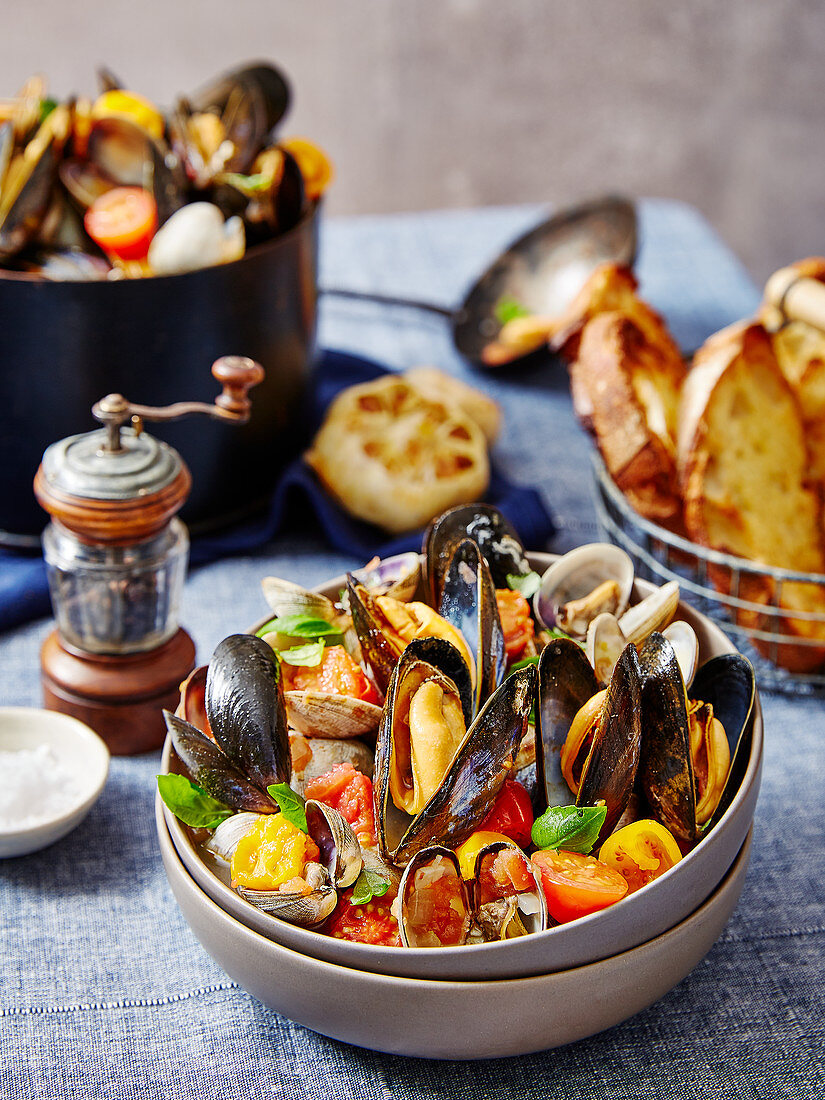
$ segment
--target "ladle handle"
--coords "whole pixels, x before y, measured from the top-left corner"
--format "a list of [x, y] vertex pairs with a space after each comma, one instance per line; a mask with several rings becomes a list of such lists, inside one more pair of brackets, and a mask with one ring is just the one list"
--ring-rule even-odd
[[773, 273], [765, 287], [765, 302], [777, 311], [779, 324], [792, 321], [801, 321], [825, 331], [825, 284], [809, 277], [800, 276], [799, 272], [790, 266]]

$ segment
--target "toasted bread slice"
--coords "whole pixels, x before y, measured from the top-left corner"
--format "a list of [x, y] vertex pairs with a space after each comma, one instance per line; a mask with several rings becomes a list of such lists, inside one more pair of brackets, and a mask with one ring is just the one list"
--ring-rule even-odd
[[[821, 542], [821, 496], [808, 484], [808, 455], [801, 412], [793, 390], [777, 363], [770, 336], [760, 324], [740, 323], [713, 335], [698, 352], [683, 388], [679, 411], [678, 460], [684, 494], [686, 526], [691, 538], [699, 544], [770, 566], [820, 574], [825, 572], [825, 555]], [[822, 641], [823, 645], [781, 645], [778, 655], [757, 639], [756, 644], [786, 667], [802, 672], [817, 667], [825, 658], [825, 589], [817, 585], [778, 584], [767, 575], [741, 574], [735, 594], [748, 601], [777, 607], [780, 615], [743, 610], [737, 620], [746, 627]], [[716, 587], [728, 593], [732, 588], [731, 572], [721, 567], [709, 570]], [[782, 611], [819, 615], [818, 621], [782, 615]]]
[[637, 296], [638, 283], [632, 270], [628, 267], [612, 263], [603, 263], [596, 268], [568, 308], [554, 321], [554, 330], [549, 340], [551, 348], [571, 360], [577, 356], [581, 334], [587, 322], [601, 313], [620, 312], [633, 321], [645, 335], [650, 344], [658, 347], [662, 358], [682, 365], [682, 357], [661, 316]]
[[[773, 348], [782, 371], [795, 391], [801, 410], [811, 459], [810, 477], [825, 484], [825, 332], [801, 321], [794, 321], [784, 325], [772, 334]], [[825, 283], [825, 257], [812, 257], [789, 265], [801, 275]], [[774, 320], [771, 306], [763, 305], [761, 316], [767, 325]]]
[[586, 404], [589, 414], [581, 418], [592, 431], [611, 476], [638, 512], [659, 522], [671, 523], [678, 520], [681, 510], [675, 454], [675, 438], [679, 389], [686, 370], [680, 356], [674, 360], [662, 355], [661, 344], [622, 312], [604, 312], [593, 318], [584, 326], [577, 357], [569, 368], [577, 413]]

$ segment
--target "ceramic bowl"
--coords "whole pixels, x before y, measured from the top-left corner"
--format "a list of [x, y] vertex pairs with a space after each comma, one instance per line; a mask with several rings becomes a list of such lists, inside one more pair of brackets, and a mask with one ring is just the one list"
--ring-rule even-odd
[[74, 718], [57, 712], [23, 707], [0, 708], [0, 752], [10, 752], [47, 746], [63, 767], [75, 776], [75, 797], [71, 805], [48, 818], [38, 819], [35, 823], [12, 828], [0, 826], [0, 858], [25, 855], [40, 850], [62, 838], [80, 823], [100, 796], [107, 779], [110, 755], [105, 743], [86, 725]]
[[696, 966], [719, 936], [736, 905], [744, 883], [750, 848], [750, 832], [723, 880], [698, 909], [668, 931], [635, 948], [585, 966], [535, 976], [492, 981], [459, 982], [384, 975], [342, 966], [291, 950], [256, 932], [215, 903], [188, 873], [172, 843], [158, 800], [157, 825], [162, 858], [170, 886], [190, 927], [201, 944], [230, 977], [265, 1005], [301, 1024], [334, 1039], [390, 1053], [440, 1059], [478, 1059], [523, 1054], [567, 1044], [609, 1028], [657, 1001]]
[[[254, 931], [288, 948], [342, 966], [420, 979], [459, 980], [503, 979], [565, 970], [624, 952], [665, 932], [698, 908], [723, 877], [739, 851], [753, 819], [760, 782], [763, 745], [762, 717], [757, 697], [752, 727], [751, 749], [744, 777], [729, 808], [709, 835], [676, 866], [648, 886], [602, 912], [530, 936], [499, 943], [438, 949], [404, 949], [352, 943], [288, 924], [252, 906], [230, 888], [226, 866], [194, 846], [189, 830], [164, 808], [167, 825], [176, 850], [190, 874], [212, 900]], [[683, 603], [677, 615], [692, 624], [700, 641], [700, 661], [735, 650], [733, 644], [715, 624]], [[318, 589], [336, 599], [346, 579], [337, 578]], [[163, 754], [163, 770], [176, 770], [177, 762], [168, 739]], [[555, 558], [546, 554], [531, 554], [532, 566], [541, 573]], [[652, 589], [644, 582], [636, 581], [636, 598], [640, 598]]]

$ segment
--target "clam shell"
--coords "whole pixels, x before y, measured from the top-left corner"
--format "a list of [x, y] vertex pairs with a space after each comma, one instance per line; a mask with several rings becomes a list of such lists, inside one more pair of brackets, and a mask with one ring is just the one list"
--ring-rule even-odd
[[616, 664], [627, 642], [616, 617], [607, 611], [592, 620], [588, 628], [585, 651], [600, 683], [608, 684]]
[[226, 862], [230, 862], [240, 839], [248, 833], [258, 820], [261, 815], [250, 812], [242, 812], [235, 814], [221, 822], [204, 845], [205, 849]]
[[655, 631], [660, 632], [670, 622], [678, 607], [679, 599], [679, 584], [675, 581], [670, 581], [657, 589], [643, 600], [626, 611], [619, 619], [619, 625], [627, 640], [638, 646]]
[[311, 798], [305, 804], [308, 832], [320, 851], [321, 862], [328, 872], [334, 886], [342, 889], [353, 884], [357, 878], [363, 865], [360, 845], [350, 825], [337, 810]]
[[620, 616], [629, 602], [634, 576], [633, 563], [629, 556], [617, 546], [604, 543], [594, 543], [574, 549], [561, 557], [543, 574], [540, 587], [534, 598], [534, 611], [539, 622], [550, 630], [556, 626], [558, 608], [571, 601], [580, 599], [593, 591], [606, 580], [616, 580], [620, 590], [619, 604], [615, 614]]
[[421, 574], [421, 558], [415, 551], [384, 558], [373, 566], [354, 571], [352, 576], [375, 595], [388, 595], [402, 602], [413, 600], [419, 585]]
[[276, 890], [269, 891], [251, 890], [240, 886], [237, 890], [238, 894], [261, 910], [288, 922], [308, 928], [317, 926], [329, 917], [337, 905], [337, 892], [326, 869], [317, 863], [308, 863], [305, 870], [305, 878], [313, 890], [307, 895], [294, 894]]
[[312, 752], [312, 759], [303, 772], [303, 786], [310, 780], [326, 773], [337, 763], [350, 762], [356, 769], [372, 780], [374, 761], [373, 751], [365, 744], [358, 740], [332, 740], [309, 737], [308, 742]]
[[274, 577], [267, 577], [262, 580], [262, 588], [265, 599], [277, 617], [284, 617], [295, 614], [300, 614], [324, 619], [331, 622], [338, 613], [335, 604], [327, 597], [310, 591], [294, 583]]
[[307, 691], [287, 691], [284, 695], [288, 721], [293, 728], [306, 735], [317, 738], [338, 739], [349, 739], [371, 733], [378, 729], [383, 708], [369, 702], [338, 694]]
[[685, 684], [689, 688], [695, 675], [698, 663], [699, 646], [696, 634], [692, 627], [683, 620], [677, 620], [672, 622], [661, 632], [670, 642], [673, 647]]

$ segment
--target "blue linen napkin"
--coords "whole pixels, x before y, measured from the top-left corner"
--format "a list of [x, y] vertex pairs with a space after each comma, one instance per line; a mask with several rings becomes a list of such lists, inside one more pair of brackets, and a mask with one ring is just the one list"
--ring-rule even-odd
[[[385, 531], [351, 517], [327, 495], [309, 466], [299, 457], [286, 468], [276, 488], [270, 509], [261, 516], [220, 533], [193, 539], [189, 562], [195, 566], [262, 547], [289, 523], [304, 526], [307, 516], [313, 516], [328, 543], [336, 549], [365, 560], [376, 554], [384, 556], [421, 548], [421, 530], [388, 539]], [[49, 613], [50, 602], [43, 558], [0, 550], [0, 631]], [[493, 467], [487, 499], [498, 507], [519, 533], [524, 545], [542, 548], [557, 528], [537, 490], [512, 484]], [[329, 349], [320, 355], [306, 413], [311, 432], [317, 429], [330, 402], [343, 389], [387, 372], [376, 362]]]

